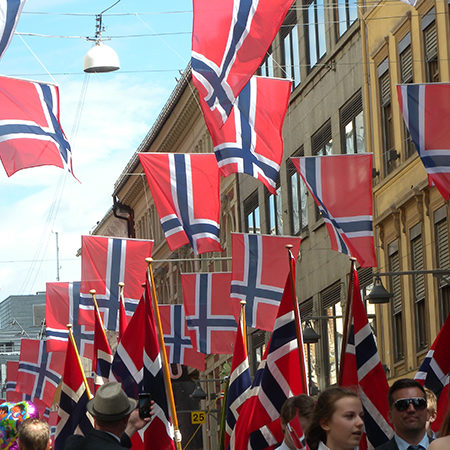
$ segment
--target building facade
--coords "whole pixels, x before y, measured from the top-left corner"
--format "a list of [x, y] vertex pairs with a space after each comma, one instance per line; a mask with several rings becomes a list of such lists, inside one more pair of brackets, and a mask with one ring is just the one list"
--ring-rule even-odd
[[[435, 189], [428, 187], [425, 171], [404, 129], [394, 92], [397, 82], [449, 81], [449, 43], [448, 4], [443, 0], [418, 1], [417, 10], [398, 1], [368, 2], [367, 8], [353, 0], [296, 0], [258, 71], [259, 75], [293, 79], [293, 87], [283, 130], [284, 153], [276, 195], [271, 195], [261, 183], [246, 175], [233, 175], [221, 180], [221, 242], [224, 253], [195, 256], [188, 245], [170, 253], [137, 153], [142, 152], [213, 152], [212, 143], [202, 117], [189, 68], [185, 71], [154, 125], [126, 166], [113, 189], [114, 206], [96, 227], [93, 234], [154, 239], [154, 270], [160, 303], [182, 303], [180, 273], [231, 270], [230, 232], [245, 232], [300, 236], [302, 241], [297, 269], [296, 287], [303, 322], [308, 321], [320, 335], [319, 342], [306, 347], [309, 380], [314, 392], [336, 383], [342, 341], [343, 317], [349, 282], [350, 259], [331, 250], [324, 221], [289, 159], [293, 156], [373, 152], [375, 169], [373, 178], [375, 239], [379, 272], [449, 267], [448, 232], [448, 207]], [[391, 277], [389, 287], [395, 296], [389, 305], [378, 307], [366, 303], [372, 327], [377, 336], [381, 359], [389, 379], [413, 374], [448, 313], [449, 281], [426, 276], [405, 277]], [[223, 387], [224, 365], [231, 357], [224, 355], [210, 355], [204, 374], [185, 368], [181, 379], [190, 381], [199, 377], [208, 396], [200, 407], [207, 410]], [[249, 329], [248, 343], [251, 368], [254, 374], [268, 340], [268, 333]], [[218, 413], [208, 416], [199, 448], [218, 448]], [[363, 294], [371, 290], [374, 270], [358, 268], [359, 278]], [[435, 27], [436, 40], [430, 27]]]
[[[403, 121], [397, 96], [396, 84], [450, 82], [449, 49], [449, 4], [447, 0], [419, 0], [415, 8], [400, 2], [381, 1], [365, 8], [362, 31], [366, 45], [367, 93], [365, 113], [369, 120], [366, 134], [373, 148], [375, 169], [373, 187], [376, 242], [380, 272], [414, 271], [440, 269], [450, 269], [449, 256], [449, 207], [435, 187], [429, 186], [425, 169], [416, 151]], [[435, 277], [431, 274], [392, 275], [383, 279], [385, 284], [394, 295], [390, 303], [377, 310], [377, 322], [380, 333], [378, 341], [381, 357], [390, 378], [413, 375], [449, 313], [450, 276]]]

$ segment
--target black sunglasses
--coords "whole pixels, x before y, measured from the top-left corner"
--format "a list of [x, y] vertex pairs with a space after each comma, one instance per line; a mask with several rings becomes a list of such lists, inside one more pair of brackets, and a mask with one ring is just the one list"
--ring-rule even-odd
[[425, 398], [419, 397], [416, 397], [412, 398], [405, 398], [399, 399], [393, 403], [395, 407], [398, 411], [406, 411], [411, 403], [415, 409], [416, 410], [422, 410], [426, 408], [427, 406], [427, 402]]

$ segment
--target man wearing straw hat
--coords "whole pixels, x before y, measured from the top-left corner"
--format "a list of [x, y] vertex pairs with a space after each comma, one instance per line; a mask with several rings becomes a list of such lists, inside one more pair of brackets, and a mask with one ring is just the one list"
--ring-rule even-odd
[[94, 417], [95, 423], [95, 428], [84, 437], [79, 435], [75, 435], [71, 436], [66, 440], [64, 450], [117, 450], [131, 448], [131, 443], [130, 438], [133, 433], [146, 425], [150, 418], [140, 419], [137, 408], [137, 400], [127, 397], [120, 384], [116, 382], [110, 382], [101, 386], [97, 391], [94, 398], [87, 403], [87, 410]]

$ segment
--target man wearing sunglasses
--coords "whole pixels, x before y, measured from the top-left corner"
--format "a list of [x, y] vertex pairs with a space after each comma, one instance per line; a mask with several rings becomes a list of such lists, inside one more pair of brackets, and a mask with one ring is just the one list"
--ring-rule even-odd
[[389, 411], [389, 419], [393, 426], [395, 432], [394, 436], [391, 440], [375, 449], [376, 450], [425, 450], [429, 447], [430, 440], [426, 432], [426, 424], [429, 414], [427, 408], [426, 394], [422, 385], [415, 380], [406, 378], [398, 380], [390, 387], [388, 395]]

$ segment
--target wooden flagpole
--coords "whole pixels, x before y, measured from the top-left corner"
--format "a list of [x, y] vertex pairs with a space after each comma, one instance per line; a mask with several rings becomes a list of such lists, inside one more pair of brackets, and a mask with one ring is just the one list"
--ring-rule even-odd
[[179, 428], [171, 380], [169, 370], [169, 365], [166, 353], [161, 320], [159, 312], [157, 297], [152, 267], [153, 258], [146, 258], [145, 261], [147, 262], [152, 286], [153, 307], [156, 321], [156, 325], [158, 329], [158, 337], [160, 349], [160, 353], [162, 357], [163, 365], [163, 371], [167, 389], [167, 393], [169, 397], [169, 405], [171, 412], [174, 428], [174, 435], [176, 447], [177, 450], [182, 450], [181, 441], [181, 433]]
[[105, 330], [102, 318], [101, 317], [99, 310], [98, 305], [95, 294], [96, 294], [96, 290], [94, 289], [92, 289], [89, 291], [92, 296], [93, 301], [95, 310], [100, 322], [102, 329]]
[[338, 385], [342, 385], [342, 375], [343, 363], [347, 344], [348, 336], [349, 324], [350, 316], [350, 312], [352, 308], [352, 304], [353, 294], [352, 296], [353, 288], [353, 273], [356, 259], [351, 256], [350, 261], [351, 262], [349, 276], [349, 284], [346, 303], [344, 319], [343, 328], [343, 334], [339, 365]]
[[248, 354], [247, 339], [247, 332], [246, 323], [245, 310], [246, 300], [242, 300], [240, 301], [241, 307], [241, 329], [243, 337], [244, 346], [246, 351], [246, 354]]
[[83, 369], [81, 359], [74, 339], [72, 331], [72, 324], [67, 324], [66, 326], [68, 329], [70, 342], [75, 352], [79, 367], [79, 368], [81, 372], [87, 395], [89, 400], [93, 398]]
[[292, 254], [291, 250], [294, 246], [292, 244], [288, 244], [284, 246], [288, 251], [289, 267], [290, 273], [291, 285], [293, 297], [293, 306], [295, 321], [298, 348], [300, 368], [300, 375], [302, 388], [304, 393], [309, 394], [308, 382], [307, 381], [305, 367], [305, 361], [303, 343], [302, 331], [301, 330], [299, 312], [297, 299], [295, 281], [295, 260]]

